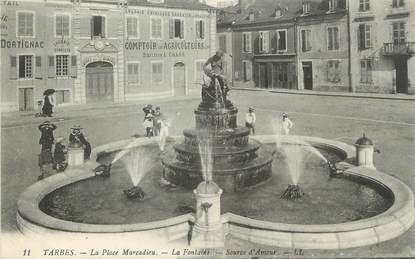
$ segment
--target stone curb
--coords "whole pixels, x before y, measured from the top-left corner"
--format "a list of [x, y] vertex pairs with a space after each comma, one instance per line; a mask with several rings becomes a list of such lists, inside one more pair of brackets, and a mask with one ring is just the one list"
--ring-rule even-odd
[[267, 89], [253, 88], [233, 87], [232, 89], [236, 90], [245, 91], [260, 91], [272, 93], [288, 94], [303, 95], [323, 96], [344, 97], [360, 98], [377, 99], [394, 100], [411, 101], [415, 101], [415, 95], [401, 96], [396, 96], [392, 94], [388, 95], [373, 94], [367, 93], [358, 93], [336, 92], [311, 91], [311, 89], [309, 93], [308, 91], [294, 90], [279, 90], [273, 89], [271, 90]]
[[[384, 173], [372, 169], [351, 166], [344, 174], [366, 179], [390, 191], [394, 196], [394, 204], [386, 211], [373, 217], [346, 223], [313, 225], [289, 224], [256, 220], [230, 213], [222, 214], [221, 219], [226, 233], [245, 240], [260, 244], [291, 248], [310, 249], [337, 249], [376, 244], [399, 236], [411, 227], [415, 221], [414, 195], [408, 186], [397, 179]], [[189, 222], [195, 222], [194, 214], [187, 214], [164, 220], [145, 223], [118, 225], [106, 225], [75, 223], [54, 218], [42, 212], [37, 205], [50, 192], [70, 183], [93, 177], [92, 169], [99, 164], [90, 161], [85, 164], [84, 168], [72, 168], [60, 174], [54, 175], [34, 184], [24, 191], [19, 198], [17, 206], [18, 210], [17, 216], [18, 226], [23, 234], [61, 234], [70, 232], [75, 235], [98, 234], [105, 234], [125, 236], [135, 236], [156, 238], [161, 241], [171, 241], [185, 237], [190, 229]], [[355, 154], [355, 147], [337, 141], [305, 136], [281, 136], [279, 140], [283, 142], [301, 141], [333, 148], [344, 153], [347, 160], [353, 158]], [[141, 138], [133, 140], [129, 139], [111, 143], [95, 148], [92, 153], [94, 159], [103, 151], [113, 151], [123, 148], [156, 143], [157, 138]], [[253, 136], [264, 144], [275, 142], [277, 138], [273, 135]]]

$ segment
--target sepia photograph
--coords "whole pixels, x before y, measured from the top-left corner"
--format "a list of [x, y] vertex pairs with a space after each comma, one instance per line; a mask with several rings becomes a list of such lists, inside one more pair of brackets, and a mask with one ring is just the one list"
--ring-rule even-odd
[[0, 259], [99, 259], [103, 258], [253, 259], [360, 258], [415, 258], [415, 0], [0, 0], [1, 174]]

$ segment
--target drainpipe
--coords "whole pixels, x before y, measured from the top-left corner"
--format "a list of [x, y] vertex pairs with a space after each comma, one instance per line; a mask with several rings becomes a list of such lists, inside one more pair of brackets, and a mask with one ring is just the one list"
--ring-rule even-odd
[[351, 28], [350, 9], [350, 1], [348, 0], [347, 3], [347, 15], [346, 13], [347, 20], [347, 24], [348, 38], [347, 43], [348, 41], [348, 74], [349, 88], [349, 92], [354, 92], [354, 87], [353, 87], [351, 67], [352, 66], [351, 53]]

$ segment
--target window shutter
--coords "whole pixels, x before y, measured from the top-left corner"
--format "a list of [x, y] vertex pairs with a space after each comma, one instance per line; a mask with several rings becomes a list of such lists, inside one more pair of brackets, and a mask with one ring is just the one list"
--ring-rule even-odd
[[195, 29], [196, 33], [196, 39], [200, 39], [201, 38], [200, 25], [200, 21], [197, 20], [195, 25], [196, 31]]
[[180, 38], [183, 39], [184, 39], [184, 29], [185, 31], [184, 24], [184, 20], [180, 20], [180, 26], [181, 24], [180, 29], [181, 29], [180, 32]]
[[106, 26], [105, 28], [106, 23], [105, 18], [104, 16], [101, 16], [101, 37], [104, 38], [107, 36], [105, 34], [106, 30]]
[[42, 71], [41, 60], [41, 56], [36, 56], [35, 59], [35, 73], [34, 75], [35, 79], [42, 79]]
[[53, 56], [49, 56], [48, 59], [48, 77], [51, 78], [55, 77], [56, 76], [55, 63], [55, 57]]
[[312, 38], [311, 30], [307, 30], [306, 33], [307, 51], [310, 51], [312, 49], [311, 42], [311, 36]]
[[264, 52], [268, 52], [269, 50], [269, 31], [266, 31], [265, 33], [264, 31], [263, 38], [264, 36], [263, 41], [264, 46], [263, 49], [264, 47]]
[[94, 16], [92, 16], [90, 20], [90, 24], [91, 36], [91, 40], [93, 38], [94, 34]]
[[174, 19], [170, 19], [169, 22], [169, 38], [172, 39], [174, 38]]
[[247, 52], [251, 52], [252, 51], [251, 40], [251, 33], [247, 33], [247, 37], [246, 41], [247, 47]]
[[334, 46], [336, 50], [339, 49], [339, 45], [338, 34], [338, 28], [335, 28], [334, 31]]
[[71, 76], [72, 78], [76, 78], [77, 76], [77, 56], [73, 55], [72, 57], [71, 55]]
[[205, 39], [205, 22], [203, 21], [200, 22], [201, 37], [203, 39]]
[[246, 52], [247, 51], [246, 44], [246, 38], [247, 38], [246, 34], [243, 33], [242, 36], [242, 48], [243, 52]]
[[9, 77], [12, 81], [13, 80], [17, 79], [17, 57], [15, 56], [10, 56], [10, 64]]

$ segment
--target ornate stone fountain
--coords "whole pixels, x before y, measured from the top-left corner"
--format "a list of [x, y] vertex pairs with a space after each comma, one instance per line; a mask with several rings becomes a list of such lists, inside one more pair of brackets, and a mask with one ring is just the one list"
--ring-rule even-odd
[[[193, 129], [188, 129], [184, 130], [184, 142], [174, 145], [174, 151], [168, 152], [162, 156], [162, 163], [164, 167], [164, 171], [163, 176], [169, 181], [177, 185], [193, 189], [203, 180], [202, 175], [201, 157], [205, 156], [204, 152], [211, 152], [212, 158], [212, 169], [213, 181], [217, 183], [225, 192], [230, 192], [237, 191], [245, 187], [254, 185], [264, 181], [271, 176], [272, 168], [272, 154], [265, 152], [261, 149], [261, 143], [255, 140], [249, 139], [249, 129], [244, 127], [237, 127], [237, 108], [226, 98], [226, 94], [221, 94], [220, 85], [213, 85], [202, 88], [202, 100], [195, 112], [196, 127]], [[200, 145], [208, 144], [211, 148], [207, 151], [199, 148]]]

